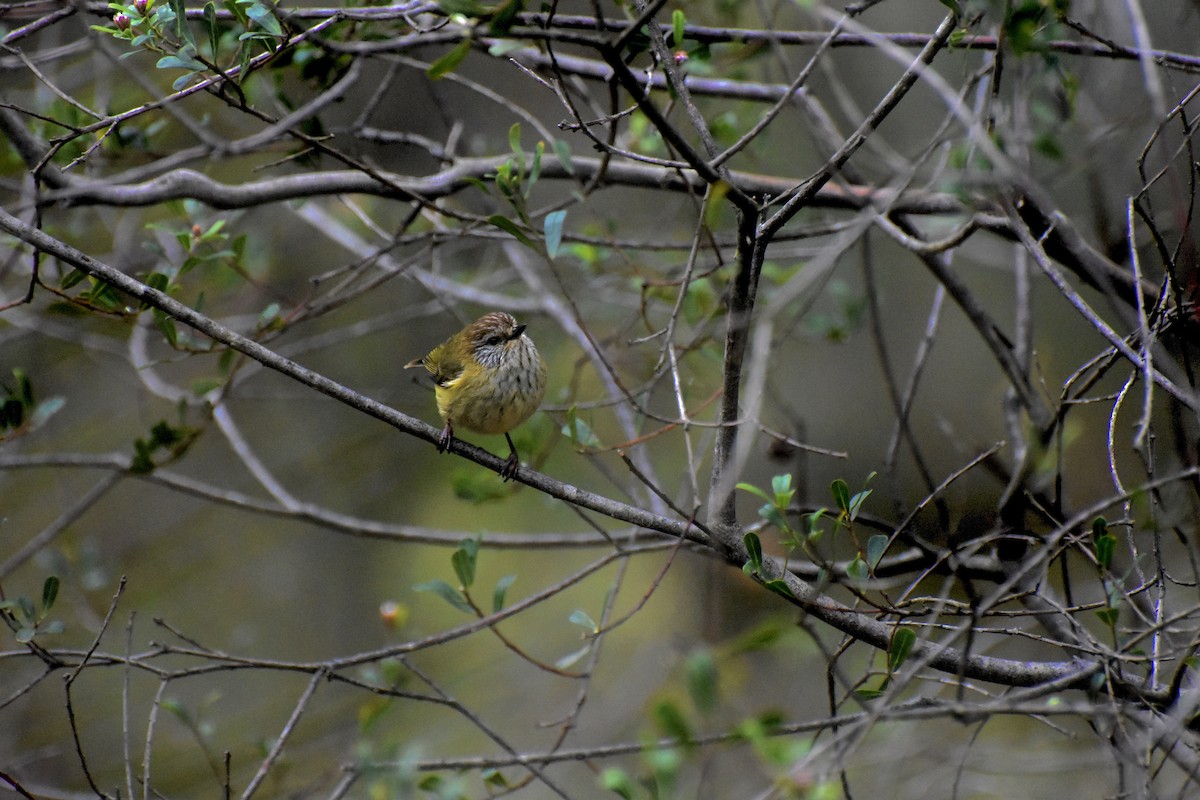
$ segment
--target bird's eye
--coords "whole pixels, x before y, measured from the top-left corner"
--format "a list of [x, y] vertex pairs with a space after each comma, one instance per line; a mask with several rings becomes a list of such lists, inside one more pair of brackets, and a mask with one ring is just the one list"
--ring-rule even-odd
[[496, 346], [502, 343], [503, 339], [497, 335], [491, 335], [485, 340], [485, 344], [489, 346]]

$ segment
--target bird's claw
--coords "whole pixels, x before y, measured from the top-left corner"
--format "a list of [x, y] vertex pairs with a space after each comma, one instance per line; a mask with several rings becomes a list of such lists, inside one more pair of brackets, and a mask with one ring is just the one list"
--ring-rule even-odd
[[516, 478], [520, 468], [520, 462], [517, 454], [514, 452], [509, 455], [499, 473], [503, 483]]

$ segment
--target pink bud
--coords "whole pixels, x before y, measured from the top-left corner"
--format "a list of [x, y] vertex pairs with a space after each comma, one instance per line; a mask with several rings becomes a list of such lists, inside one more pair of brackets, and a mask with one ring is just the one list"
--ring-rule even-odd
[[146, 12], [149, 4], [148, 0], [134, 0], [134, 6], [136, 10], [140, 15], [144, 15]]
[[131, 19], [127, 14], [120, 12], [113, 16], [113, 22], [120, 31], [127, 31], [131, 26]]
[[687, 52], [683, 50], [678, 50], [673, 53], [673, 58], [676, 65], [681, 65], [687, 62], [689, 58], [689, 56]]

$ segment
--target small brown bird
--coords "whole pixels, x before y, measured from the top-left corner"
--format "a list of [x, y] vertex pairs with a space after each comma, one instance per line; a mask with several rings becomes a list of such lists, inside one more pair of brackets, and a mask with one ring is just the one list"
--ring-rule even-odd
[[530, 337], [525, 334], [526, 327], [505, 312], [491, 312], [470, 324], [425, 355], [406, 364], [405, 369], [423, 366], [434, 378], [437, 407], [445, 425], [437, 444], [438, 451], [443, 452], [449, 447], [456, 425], [481, 434], [504, 434], [510, 448], [510, 454], [500, 474], [505, 481], [515, 477], [519, 468], [519, 458], [509, 432], [527, 420], [537, 409], [544, 395], [546, 382], [545, 364]]

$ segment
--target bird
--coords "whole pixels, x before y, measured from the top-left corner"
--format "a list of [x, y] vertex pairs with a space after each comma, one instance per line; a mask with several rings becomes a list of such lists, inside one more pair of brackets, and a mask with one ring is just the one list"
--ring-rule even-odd
[[483, 434], [504, 434], [511, 453], [500, 472], [503, 481], [515, 479], [520, 465], [518, 454], [509, 432], [527, 420], [538, 408], [544, 396], [547, 377], [546, 366], [533, 341], [526, 333], [526, 326], [507, 313], [495, 311], [484, 315], [447, 339], [428, 353], [405, 364], [404, 369], [423, 367], [433, 376], [437, 408], [445, 425], [437, 441], [437, 452], [446, 452], [454, 436], [455, 426]]

